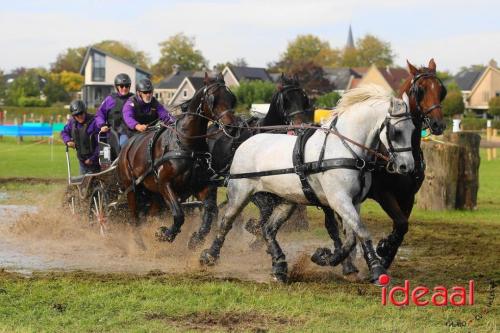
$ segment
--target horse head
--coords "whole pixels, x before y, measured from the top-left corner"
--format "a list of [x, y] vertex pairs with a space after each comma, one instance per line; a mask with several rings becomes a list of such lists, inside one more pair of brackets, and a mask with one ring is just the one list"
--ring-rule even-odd
[[446, 126], [443, 115], [441, 103], [446, 96], [447, 92], [446, 88], [442, 82], [437, 76], [436, 71], [436, 66], [434, 59], [430, 59], [428, 67], [422, 67], [418, 69], [407, 60], [408, 69], [411, 75], [402, 86], [400, 95], [406, 92], [410, 100], [410, 111], [416, 119], [420, 120], [424, 127], [428, 127], [432, 134], [438, 135], [442, 134]]
[[390, 160], [387, 166], [387, 171], [391, 173], [407, 174], [413, 170], [415, 165], [412, 150], [412, 134], [415, 128], [409, 109], [409, 99], [405, 92], [402, 99], [391, 98], [391, 105], [388, 113], [379, 131], [379, 138], [389, 154]]
[[311, 105], [310, 101], [305, 91], [301, 88], [297, 76], [293, 76], [293, 77], [282, 74], [276, 91], [272, 98], [270, 108], [268, 114], [269, 118], [273, 117], [274, 119], [273, 124], [269, 123], [267, 125], [288, 124], [298, 125], [307, 122], [306, 111], [310, 109]]
[[233, 114], [236, 103], [236, 98], [226, 85], [222, 74], [220, 73], [214, 78], [210, 78], [206, 72], [205, 74], [204, 83], [204, 87], [194, 95], [199, 97], [198, 106], [198, 113], [202, 114], [205, 117], [212, 121], [217, 122], [225, 116]]

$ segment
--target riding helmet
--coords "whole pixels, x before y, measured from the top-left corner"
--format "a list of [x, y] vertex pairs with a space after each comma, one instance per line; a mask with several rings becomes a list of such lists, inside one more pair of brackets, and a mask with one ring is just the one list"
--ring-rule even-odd
[[72, 102], [71, 102], [69, 110], [69, 111], [73, 117], [74, 116], [87, 112], [87, 108], [85, 104], [82, 100], [76, 100]]
[[153, 84], [152, 83], [150, 79], [144, 78], [146, 79], [141, 79], [136, 85], [136, 91], [145, 92], [149, 92], [154, 90]]
[[131, 85], [131, 81], [130, 77], [126, 74], [124, 73], [120, 73], [115, 77], [114, 82], [115, 86], [122, 85], [126, 85], [130, 86]]

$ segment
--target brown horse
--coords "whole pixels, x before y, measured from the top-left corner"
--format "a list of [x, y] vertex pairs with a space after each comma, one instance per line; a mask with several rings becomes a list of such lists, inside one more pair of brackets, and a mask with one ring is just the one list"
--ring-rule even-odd
[[128, 205], [134, 221], [138, 224], [138, 211], [136, 195], [141, 190], [160, 195], [171, 210], [174, 222], [171, 228], [162, 227], [157, 233], [159, 240], [173, 241], [184, 223], [184, 214], [180, 204], [193, 194], [200, 200], [204, 200], [208, 192], [208, 180], [211, 160], [206, 141], [207, 135], [207, 126], [209, 121], [218, 122], [232, 112], [237, 99], [227, 87], [221, 74], [215, 79], [211, 79], [205, 74], [205, 85], [194, 94], [193, 98], [185, 103], [187, 109], [181, 115], [173, 127], [163, 127], [158, 130], [141, 133], [131, 138], [118, 157], [118, 173], [122, 188], [127, 194]]
[[[388, 269], [393, 261], [408, 229], [408, 220], [414, 204], [415, 195], [420, 188], [424, 179], [425, 164], [421, 148], [421, 130], [428, 127], [432, 134], [438, 135], [442, 134], [446, 126], [443, 117], [441, 102], [446, 96], [446, 88], [436, 74], [436, 64], [432, 58], [427, 67], [417, 68], [408, 62], [408, 68], [411, 75], [402, 85], [399, 92], [400, 98], [405, 92], [409, 97], [410, 111], [416, 128], [412, 137], [413, 156], [415, 161], [415, 171], [407, 176], [389, 172], [384, 168], [374, 168], [372, 176], [372, 184], [367, 197], [376, 200], [393, 221], [393, 232], [379, 241], [377, 248], [377, 253], [380, 257], [382, 266]], [[325, 224], [330, 235], [336, 236], [335, 253], [331, 253], [329, 249], [319, 248], [313, 256], [312, 260], [321, 265], [337, 265], [340, 258], [344, 257], [352, 248], [343, 247], [338, 237], [338, 229], [335, 214], [326, 214]], [[346, 273], [357, 271], [348, 258], [347, 263], [352, 269]], [[355, 245], [355, 240], [349, 238], [347, 243]], [[386, 149], [382, 146], [379, 151], [386, 154]]]

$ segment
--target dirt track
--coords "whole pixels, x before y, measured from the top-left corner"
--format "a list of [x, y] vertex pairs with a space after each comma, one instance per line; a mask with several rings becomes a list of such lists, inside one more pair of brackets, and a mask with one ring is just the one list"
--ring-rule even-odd
[[[257, 250], [250, 250], [249, 245], [253, 239], [251, 235], [242, 230], [241, 226], [236, 226], [229, 236], [221, 254], [221, 260], [217, 266], [209, 268], [201, 267], [198, 263], [199, 254], [202, 248], [192, 252], [187, 249], [187, 241], [192, 232], [199, 224], [199, 216], [188, 217], [181, 233], [173, 243], [159, 243], [154, 238], [154, 232], [163, 223], [158, 219], [150, 219], [140, 227], [140, 233], [147, 249], [143, 251], [135, 242], [132, 228], [125, 223], [113, 223], [105, 239], [100, 235], [97, 227], [88, 225], [77, 217], [69, 215], [68, 211], [53, 207], [50, 203], [39, 202], [36, 206], [14, 206], [0, 205], [0, 268], [26, 273], [37, 271], [82, 270], [97, 272], [122, 272], [142, 274], [157, 270], [169, 273], [191, 273], [264, 282], [271, 281], [271, 261], [264, 248]], [[340, 269], [319, 267], [310, 262], [309, 257], [318, 246], [328, 246], [329, 242], [313, 240], [297, 240], [297, 233], [291, 238], [285, 234], [279, 238], [287, 256], [291, 276], [302, 280], [310, 278], [317, 279], [341, 279]], [[363, 268], [363, 264], [358, 262], [358, 267]]]

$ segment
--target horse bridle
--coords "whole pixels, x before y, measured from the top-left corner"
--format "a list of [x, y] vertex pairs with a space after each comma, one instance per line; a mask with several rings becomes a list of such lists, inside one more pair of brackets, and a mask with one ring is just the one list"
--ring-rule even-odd
[[[386, 129], [386, 138], [388, 145], [387, 150], [389, 154], [390, 159], [387, 165], [387, 171], [391, 173], [390, 167], [391, 163], [395, 158], [395, 153], [405, 152], [414, 150], [412, 147], [396, 148], [394, 147], [393, 142], [395, 139], [396, 132], [395, 131], [395, 125], [403, 121], [412, 121], [412, 117], [409, 111], [406, 103], [404, 103], [405, 108], [406, 112], [399, 114], [394, 114], [390, 111], [394, 109], [394, 100], [391, 100], [391, 107], [378, 132], [381, 133], [385, 127]], [[392, 123], [391, 120], [397, 120]]]
[[425, 73], [420, 73], [414, 76], [411, 82], [410, 95], [414, 96], [418, 113], [421, 119], [427, 128], [432, 129], [430, 125], [430, 120], [429, 115], [434, 109], [442, 107], [441, 103], [435, 104], [424, 110], [423, 111], [420, 105], [423, 97], [423, 92], [421, 87], [417, 83], [421, 78], [432, 77], [439, 81], [442, 90], [441, 91], [440, 102], [445, 98], [447, 91], [442, 81], [438, 78], [436, 74], [431, 72], [423, 72]]

